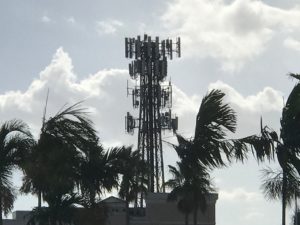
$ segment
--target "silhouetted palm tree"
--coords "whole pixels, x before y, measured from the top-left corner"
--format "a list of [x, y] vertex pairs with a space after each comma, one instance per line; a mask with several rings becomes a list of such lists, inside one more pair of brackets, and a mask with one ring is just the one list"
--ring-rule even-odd
[[146, 174], [147, 167], [146, 163], [142, 159], [140, 154], [138, 150], [132, 151], [131, 147], [125, 147], [121, 150], [118, 161], [120, 173], [122, 176], [121, 182], [119, 188], [119, 196], [126, 201], [126, 205], [127, 219], [127, 224], [129, 224], [129, 203], [137, 199], [139, 194], [145, 194], [147, 190], [147, 179], [143, 177], [143, 174]]
[[180, 167], [178, 166], [177, 165], [178, 169], [175, 167], [169, 165], [169, 170], [173, 177], [173, 178], [165, 182], [165, 186], [170, 188], [173, 190], [169, 193], [168, 197], [168, 201], [177, 201], [177, 206], [178, 210], [182, 212], [185, 216], [185, 224], [188, 225], [189, 221], [189, 214], [192, 213], [193, 209], [192, 199], [190, 189], [189, 191], [188, 185], [185, 184], [185, 179], [184, 174], [180, 171]]
[[[282, 202], [282, 225], [285, 225], [286, 215], [286, 205], [290, 200], [291, 184], [296, 182], [300, 174], [300, 161], [299, 157], [300, 149], [300, 83], [298, 82], [292, 90], [282, 111], [282, 117], [280, 121], [281, 125], [280, 135], [266, 126], [263, 128], [261, 127], [262, 135], [263, 139], [255, 138], [246, 140], [247, 143], [251, 145], [256, 152], [258, 157], [257, 158], [262, 160], [265, 158], [274, 159], [275, 154], [282, 171], [275, 176], [268, 179], [268, 177], [274, 173], [268, 172], [263, 173], [266, 177], [263, 184], [267, 197], [281, 198]], [[294, 74], [290, 74], [289, 76], [300, 80], [300, 75]], [[298, 171], [298, 175], [295, 177], [295, 171]], [[265, 146], [271, 146], [268, 148]]]
[[169, 166], [170, 172], [172, 174], [173, 178], [166, 182], [165, 186], [172, 188], [172, 190], [168, 196], [168, 199], [172, 201], [176, 200], [178, 209], [185, 214], [185, 223], [188, 224], [188, 215], [193, 211], [193, 220], [195, 225], [197, 224], [197, 213], [199, 208], [204, 213], [206, 209], [206, 195], [214, 190], [211, 183], [210, 176], [208, 172], [205, 167], [198, 164], [193, 165], [189, 162], [185, 160], [180, 161], [182, 162], [177, 162], [177, 167]]
[[[167, 185], [174, 188], [169, 197], [172, 199], [174, 196], [178, 196], [177, 191], [181, 196], [179, 203], [188, 206], [190, 203], [194, 212], [194, 224], [197, 225], [197, 212], [200, 207], [203, 211], [205, 208], [205, 194], [212, 190], [210, 183], [210, 177], [207, 171], [210, 168], [225, 166], [226, 164], [222, 156], [222, 152], [229, 160], [233, 155], [242, 159], [244, 158], [244, 153], [234, 152], [235, 148], [236, 142], [227, 140], [226, 131], [235, 132], [236, 126], [236, 117], [235, 113], [228, 104], [224, 104], [223, 101], [225, 94], [219, 90], [212, 90], [203, 98], [197, 115], [196, 121], [195, 134], [192, 139], [187, 139], [177, 134], [178, 145], [173, 145], [181, 161], [178, 164], [178, 170], [174, 167], [170, 167], [170, 172], [174, 174], [175, 180], [167, 182]], [[244, 151], [244, 148], [239, 148], [239, 151]], [[187, 207], [186, 216], [187, 221], [187, 214], [189, 211]], [[191, 198], [192, 202], [188, 203]]]
[[[247, 147], [242, 139], [227, 139], [227, 133], [229, 132], [234, 133], [236, 129], [236, 115], [233, 109], [227, 104], [223, 102], [225, 95], [221, 90], [212, 90], [203, 98], [197, 115], [194, 138], [188, 139], [180, 135], [177, 135], [178, 145], [173, 145], [180, 159], [184, 159], [200, 163], [205, 166], [212, 168], [225, 166], [228, 160], [230, 162], [232, 159], [243, 160], [247, 157], [248, 148]], [[246, 139], [249, 141], [250, 137]]]
[[56, 198], [49, 200], [51, 202], [48, 207], [40, 207], [42, 208], [37, 207], [33, 209], [29, 215], [28, 221], [27, 224], [30, 225], [61, 225], [66, 224], [70, 225], [73, 224], [75, 216], [76, 205], [80, 204], [81, 202], [81, 198], [74, 194], [70, 195], [65, 195], [60, 198]]
[[99, 144], [88, 150], [85, 150], [85, 154], [81, 162], [79, 172], [79, 188], [83, 197], [86, 199], [85, 203], [85, 207], [92, 208], [96, 207], [96, 203], [100, 201], [102, 194], [106, 191], [110, 191], [114, 188], [118, 188], [119, 174], [118, 163], [120, 152], [122, 148], [115, 147], [107, 151]]
[[[273, 200], [273, 199], [277, 200], [282, 199], [283, 179], [283, 171], [281, 170], [276, 171], [271, 169], [272, 168], [270, 168], [263, 169], [263, 173], [262, 178], [263, 178], [262, 189], [267, 199]], [[292, 205], [291, 204], [295, 197], [299, 197], [300, 195], [300, 180], [298, 175], [296, 171], [292, 170], [286, 174], [286, 193], [285, 191], [286, 199], [286, 203], [290, 205]]]
[[25, 167], [26, 176], [24, 178], [24, 183], [22, 188], [23, 192], [31, 192], [39, 195], [39, 207], [41, 207], [41, 195], [48, 203], [50, 207], [50, 199], [56, 198], [58, 199], [63, 198], [64, 195], [72, 192], [79, 183], [80, 176], [79, 171], [81, 161], [85, 149], [89, 149], [98, 144], [98, 139], [91, 120], [87, 117], [87, 113], [85, 109], [80, 107], [80, 103], [77, 103], [69, 107], [65, 107], [54, 116], [44, 121], [41, 130], [40, 136], [29, 157], [29, 161]]
[[291, 225], [300, 225], [300, 213], [299, 209], [296, 208], [293, 215], [292, 216], [292, 221]]
[[265, 195], [267, 199], [274, 200], [281, 200], [283, 208], [282, 206], [283, 224], [285, 221], [285, 209], [287, 205], [291, 205], [292, 201], [299, 197], [300, 195], [300, 181], [299, 176], [295, 170], [290, 170], [283, 172], [283, 170], [277, 171], [275, 171], [269, 168], [263, 170], [263, 174], [262, 178], [263, 178], [262, 188]]
[[0, 128], [0, 225], [4, 224], [3, 223], [2, 218], [2, 212], [6, 215], [12, 210], [15, 197], [15, 193], [10, 180], [12, 176], [12, 172], [15, 167], [22, 167], [24, 162], [24, 157], [29, 150], [33, 144], [33, 139], [28, 127], [25, 123], [20, 120], [10, 120], [2, 124]]
[[[254, 135], [239, 139], [227, 139], [227, 133], [229, 132], [234, 133], [236, 129], [236, 115], [233, 109], [229, 105], [224, 103], [225, 94], [219, 90], [212, 90], [203, 98], [197, 115], [196, 122], [195, 133], [193, 138], [189, 139], [177, 134], [178, 145], [173, 145], [182, 163], [195, 168], [200, 167], [207, 171], [207, 170], [224, 166], [234, 160], [239, 160], [243, 162], [246, 158], [250, 148], [258, 160], [264, 160], [265, 158], [272, 159], [274, 152], [273, 140], [272, 137], [273, 133], [267, 131], [267, 128], [263, 128], [260, 136]], [[194, 224], [197, 217], [194, 213]]]

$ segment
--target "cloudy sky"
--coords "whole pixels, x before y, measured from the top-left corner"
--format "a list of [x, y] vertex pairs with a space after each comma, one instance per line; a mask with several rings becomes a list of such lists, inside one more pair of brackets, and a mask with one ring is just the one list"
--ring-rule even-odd
[[[226, 101], [236, 110], [238, 117], [238, 129], [235, 138], [259, 132], [259, 120], [262, 115], [264, 123], [278, 131], [281, 109], [295, 82], [286, 76], [289, 72], [300, 72], [299, 64], [300, 50], [300, 0], [294, 0], [173, 0], [159, 1], [133, 0], [129, 1], [113, 0], [108, 1], [51, 0], [40, 1], [34, 0], [2, 0], [0, 4], [0, 78], [0, 117], [2, 121], [14, 118], [21, 118], [29, 124], [36, 135], [39, 131], [47, 89], [50, 89], [48, 117], [57, 111], [66, 103], [71, 104], [80, 100], [85, 100], [85, 106], [89, 108], [102, 142], [107, 146], [126, 144], [136, 144], [136, 137], [125, 134], [124, 117], [127, 111], [132, 111], [130, 98], [126, 98], [126, 83], [129, 78], [127, 67], [128, 61], [124, 56], [124, 37], [132, 37], [146, 33], [163, 38], [180, 36], [182, 40], [182, 58], [169, 62], [169, 75], [174, 86], [174, 111], [179, 117], [179, 133], [190, 138], [193, 133], [196, 114], [202, 98], [210, 89], [218, 88], [227, 93]], [[216, 209], [217, 225], [243, 224], [272, 225], [280, 224], [280, 203], [266, 201], [260, 190], [260, 171], [265, 165], [259, 165], [251, 159], [244, 165], [239, 163], [222, 170], [216, 170], [212, 175], [219, 190], [219, 198]], [[29, 196], [18, 197], [15, 210], [30, 209], [36, 205], [36, 199]], [[165, 164], [173, 164], [177, 157], [173, 150], [165, 146]], [[20, 184], [20, 173], [14, 177], [16, 187]], [[165, 133], [164, 141], [172, 140], [171, 134]], [[291, 208], [288, 215], [290, 221]]]

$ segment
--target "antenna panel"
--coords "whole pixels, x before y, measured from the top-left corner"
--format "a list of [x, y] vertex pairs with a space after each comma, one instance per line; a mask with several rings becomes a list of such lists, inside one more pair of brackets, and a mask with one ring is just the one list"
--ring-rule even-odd
[[125, 57], [128, 58], [128, 50], [129, 52], [128, 46], [129, 42], [128, 44], [128, 38], [125, 38]]

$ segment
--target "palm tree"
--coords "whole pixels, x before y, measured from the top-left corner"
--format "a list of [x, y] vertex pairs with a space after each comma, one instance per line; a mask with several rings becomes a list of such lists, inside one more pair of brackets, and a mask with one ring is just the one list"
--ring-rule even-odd
[[126, 203], [127, 220], [127, 224], [129, 224], [129, 203], [133, 201], [137, 201], [138, 195], [141, 194], [145, 194], [147, 190], [147, 179], [142, 175], [146, 173], [147, 167], [146, 163], [142, 159], [140, 154], [138, 150], [132, 151], [132, 147], [123, 147], [120, 153], [118, 162], [120, 174], [122, 175], [122, 179], [119, 188], [119, 194], [120, 198], [124, 199]]
[[282, 215], [283, 220], [282, 223], [285, 223], [285, 216], [286, 218], [285, 210], [287, 205], [291, 205], [292, 201], [300, 196], [300, 180], [297, 172], [293, 169], [286, 171], [281, 170], [277, 171], [268, 168], [263, 170], [263, 174], [262, 178], [263, 178], [262, 188], [265, 195], [267, 199], [272, 200], [282, 200]]
[[70, 225], [73, 224], [75, 215], [76, 205], [80, 204], [81, 202], [81, 198], [74, 194], [70, 194], [72, 195], [66, 195], [60, 198], [58, 198], [52, 199], [49, 207], [43, 207], [41, 208], [37, 207], [33, 209], [29, 216], [27, 224], [30, 225], [34, 225], [38, 224], [45, 225], [61, 225], [66, 224]]
[[[212, 168], [220, 167], [224, 166], [233, 159], [235, 159], [243, 161], [247, 156], [248, 149], [243, 139], [227, 139], [227, 133], [229, 132], [234, 133], [236, 129], [236, 115], [233, 109], [227, 104], [223, 102], [225, 95], [221, 90], [212, 90], [203, 98], [196, 118], [196, 123], [194, 137], [190, 139], [185, 138], [182, 136], [177, 134], [178, 145], [173, 145], [180, 159], [186, 159], [190, 161], [196, 161], [207, 167]], [[249, 143], [254, 137], [250, 136], [246, 139]]]
[[295, 225], [300, 225], [300, 211], [297, 209], [295, 209], [294, 214], [292, 216], [292, 223], [290, 224]]
[[[197, 115], [196, 122], [195, 134], [193, 138], [187, 139], [177, 134], [178, 145], [173, 145], [181, 161], [178, 164], [178, 170], [174, 167], [170, 167], [171, 171], [177, 178], [167, 184], [175, 189], [170, 193], [178, 192], [182, 194], [179, 203], [186, 206], [190, 199], [193, 201], [189, 203], [193, 205], [194, 224], [197, 225], [197, 214], [199, 207], [203, 210], [205, 209], [205, 194], [212, 190], [208, 170], [217, 167], [225, 166], [226, 162], [222, 156], [223, 152], [229, 161], [233, 155], [234, 156], [243, 160], [244, 156], [245, 147], [237, 141], [227, 139], [226, 132], [235, 132], [236, 126], [236, 117], [235, 113], [228, 104], [224, 104], [223, 101], [225, 94], [219, 90], [212, 90], [203, 98]], [[186, 210], [186, 221], [187, 219], [187, 214], [190, 210]], [[236, 150], [236, 145], [242, 146]]]
[[[289, 202], [291, 197], [290, 194], [290, 186], [300, 174], [300, 160], [299, 156], [300, 150], [300, 82], [299, 84], [300, 75], [296, 74], [289, 74], [289, 76], [298, 80], [298, 82], [292, 90], [282, 111], [282, 117], [280, 121], [281, 126], [280, 135], [266, 126], [262, 131], [263, 135], [268, 137], [267, 141], [271, 147], [272, 151], [265, 151], [261, 145], [262, 141], [260, 140], [247, 142], [258, 152], [265, 152], [258, 157], [262, 158], [268, 157], [274, 159], [274, 155], [276, 154], [278, 162], [282, 171], [274, 177], [268, 178], [274, 173], [263, 173], [266, 177], [263, 184], [264, 190], [268, 197], [281, 198], [282, 202], [282, 225], [285, 225], [286, 215], [286, 206]], [[295, 171], [298, 171], [298, 176], [295, 176]]]
[[107, 151], [99, 144], [89, 149], [85, 149], [85, 154], [80, 164], [79, 175], [79, 189], [85, 200], [85, 207], [90, 208], [95, 208], [97, 203], [100, 199], [101, 195], [106, 191], [110, 191], [114, 188], [118, 187], [119, 175], [118, 163], [120, 152], [122, 148], [115, 147]]
[[[261, 129], [261, 136], [253, 135], [239, 139], [227, 139], [227, 133], [229, 132], [234, 133], [236, 129], [236, 115], [233, 109], [229, 105], [224, 103], [225, 94], [219, 90], [212, 90], [203, 98], [197, 115], [196, 122], [195, 133], [193, 138], [189, 139], [177, 134], [178, 145], [173, 145], [182, 163], [195, 168], [200, 167], [207, 171], [208, 169], [219, 168], [227, 165], [235, 159], [244, 162], [250, 149], [260, 162], [266, 158], [270, 160], [273, 158], [274, 151], [273, 132], [269, 132], [266, 127]], [[196, 211], [194, 211], [194, 224], [196, 224], [197, 215], [195, 215]]]
[[89, 149], [98, 144], [98, 139], [96, 135], [96, 132], [91, 121], [87, 116], [86, 109], [80, 107], [80, 103], [77, 103], [69, 107], [63, 107], [55, 116], [43, 121], [40, 136], [35, 146], [31, 152], [28, 162], [25, 167], [25, 175], [22, 190], [24, 192], [30, 192], [39, 196], [39, 207], [41, 207], [41, 197], [43, 197], [48, 203], [50, 207], [52, 198], [62, 199], [65, 194], [70, 194], [79, 183], [80, 176], [79, 171], [81, 161], [84, 154], [84, 149]]
[[2, 212], [6, 215], [12, 210], [15, 198], [15, 192], [12, 186], [11, 180], [12, 176], [12, 172], [15, 167], [22, 168], [24, 161], [24, 157], [31, 147], [33, 143], [33, 139], [28, 127], [25, 123], [20, 120], [10, 120], [2, 124], [0, 128], [0, 225], [4, 224], [3, 223], [2, 218]]
[[[280, 170], [275, 171], [270, 168], [267, 168], [262, 170], [262, 175], [263, 181], [261, 186], [264, 193], [267, 199], [272, 200], [282, 199], [283, 195], [282, 191], [283, 187], [283, 172], [284, 171]], [[286, 182], [287, 180], [286, 187], [285, 195], [286, 197], [286, 204], [291, 205], [291, 204], [295, 197], [300, 197], [300, 180], [298, 175], [296, 171], [295, 170], [291, 170], [286, 175]]]
[[197, 224], [197, 215], [199, 207], [203, 213], [206, 209], [206, 195], [214, 190], [211, 183], [210, 176], [206, 168], [200, 164], [193, 165], [186, 160], [182, 160], [181, 162], [177, 162], [177, 167], [169, 166], [170, 173], [172, 174], [173, 178], [169, 180], [165, 183], [166, 186], [172, 188], [172, 190], [168, 196], [168, 200], [173, 201], [177, 201], [177, 206], [179, 210], [185, 214], [185, 224], [188, 225], [188, 217], [191, 212], [193, 212], [193, 220], [195, 225]]
[[173, 177], [174, 178], [170, 179], [166, 182], [165, 181], [165, 186], [170, 188], [173, 190], [169, 193], [168, 197], [168, 201], [177, 201], [177, 206], [178, 210], [182, 212], [185, 216], [185, 224], [188, 225], [189, 219], [189, 215], [193, 210], [193, 206], [192, 201], [191, 194], [188, 187], [185, 183], [185, 178], [182, 172], [179, 171], [181, 167], [177, 166], [178, 168], [169, 165], [169, 170]]

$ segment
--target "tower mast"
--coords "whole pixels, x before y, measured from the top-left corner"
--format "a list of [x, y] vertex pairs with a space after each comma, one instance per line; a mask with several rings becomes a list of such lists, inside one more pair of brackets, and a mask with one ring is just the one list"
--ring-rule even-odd
[[141, 154], [142, 158], [146, 161], [149, 171], [146, 175], [148, 182], [148, 191], [153, 192], [165, 192], [164, 181], [164, 167], [162, 143], [162, 130], [177, 130], [178, 124], [178, 117], [172, 117], [171, 109], [172, 107], [172, 87], [171, 82], [165, 82], [167, 75], [167, 58], [172, 60], [174, 51], [179, 58], [181, 54], [180, 47], [180, 38], [177, 38], [175, 43], [170, 39], [160, 41], [158, 36], [153, 40], [150, 36], [144, 35], [143, 39], [139, 36], [136, 38], [125, 38], [125, 57], [133, 60], [129, 65], [129, 71], [130, 77], [136, 81], [137, 85], [132, 88], [127, 87], [127, 95], [132, 95], [133, 108], [139, 109], [139, 115], [136, 119], [128, 112], [125, 120], [126, 132], [133, 134], [135, 128], [138, 128], [138, 149]]

